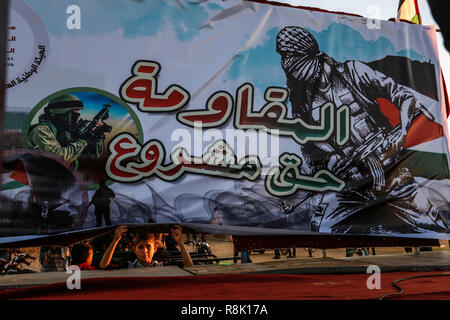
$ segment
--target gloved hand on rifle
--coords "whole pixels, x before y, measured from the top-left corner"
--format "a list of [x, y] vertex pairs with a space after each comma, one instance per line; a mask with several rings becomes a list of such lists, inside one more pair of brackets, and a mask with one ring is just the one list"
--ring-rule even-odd
[[349, 161], [353, 161], [350, 159], [344, 158], [338, 154], [335, 154], [331, 156], [329, 161], [327, 165], [328, 170], [339, 178], [349, 182], [352, 181], [354, 182], [362, 180], [362, 176], [359, 169], [357, 167], [355, 162], [349, 169], [347, 165]]
[[392, 158], [397, 154], [398, 154], [404, 150], [404, 148], [406, 141], [407, 135], [408, 133], [406, 129], [401, 129], [394, 132], [386, 138], [383, 144], [382, 148], [384, 151], [382, 156], [380, 160], [384, 162], [387, 159]]
[[84, 152], [86, 154], [95, 154], [103, 152], [103, 147], [105, 135], [104, 130], [105, 125], [104, 121], [98, 120], [93, 127], [89, 130], [84, 132], [80, 135], [80, 139], [86, 141], [88, 145], [87, 146]]

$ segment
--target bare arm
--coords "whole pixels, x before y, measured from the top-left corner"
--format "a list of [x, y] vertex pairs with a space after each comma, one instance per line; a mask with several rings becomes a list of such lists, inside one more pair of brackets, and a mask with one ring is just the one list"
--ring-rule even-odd
[[115, 249], [121, 238], [124, 233], [127, 232], [127, 227], [123, 225], [121, 225], [115, 229], [114, 237], [111, 243], [105, 252], [99, 265], [100, 269], [104, 269], [109, 265], [115, 250]]
[[193, 263], [189, 253], [184, 244], [181, 238], [182, 233], [181, 226], [177, 226], [176, 228], [172, 230], [172, 234], [178, 245], [180, 250], [184, 267], [192, 267]]
[[50, 251], [50, 250], [46, 252], [45, 252], [43, 260], [43, 263], [41, 264], [45, 264], [44, 265], [48, 263], [50, 259], [53, 254]]

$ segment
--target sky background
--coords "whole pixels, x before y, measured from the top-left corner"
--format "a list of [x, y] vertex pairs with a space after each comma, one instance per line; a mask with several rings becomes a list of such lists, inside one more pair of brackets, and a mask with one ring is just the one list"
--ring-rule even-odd
[[[312, 0], [276, 0], [279, 2], [300, 6], [318, 7], [319, 8], [331, 11], [337, 11], [357, 14], [365, 17], [376, 18], [387, 20], [390, 18], [396, 17], [399, 1], [397, 0]], [[439, 56], [441, 62], [441, 66], [448, 89], [450, 85], [450, 54], [444, 46], [442, 34], [438, 33], [437, 37]], [[419, 8], [422, 18], [422, 24], [427, 25], [437, 25], [437, 24], [433, 17], [427, 0], [418, 0]], [[450, 132], [450, 121], [447, 121], [448, 125]], [[445, 2], [449, 0], [441, 0]]]

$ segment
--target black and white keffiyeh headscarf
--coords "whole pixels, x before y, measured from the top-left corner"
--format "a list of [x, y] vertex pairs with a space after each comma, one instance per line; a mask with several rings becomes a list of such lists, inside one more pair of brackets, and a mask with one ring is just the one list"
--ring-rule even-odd
[[319, 79], [323, 69], [323, 63], [321, 58], [322, 54], [315, 39], [308, 31], [301, 27], [289, 26], [280, 31], [277, 37], [276, 50], [282, 57], [281, 64], [283, 69], [286, 73], [288, 75], [299, 81], [303, 81], [313, 83]]

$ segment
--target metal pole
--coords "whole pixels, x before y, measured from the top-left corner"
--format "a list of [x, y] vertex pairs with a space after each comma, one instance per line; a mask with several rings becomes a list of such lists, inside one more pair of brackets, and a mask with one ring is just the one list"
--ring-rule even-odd
[[[7, 33], [9, 10], [9, 0], [0, 1], [0, 171], [2, 166], [3, 140], [4, 108], [5, 110], [5, 96], [6, 74], [6, 47]], [[0, 185], [1, 183], [1, 175], [0, 177]]]

